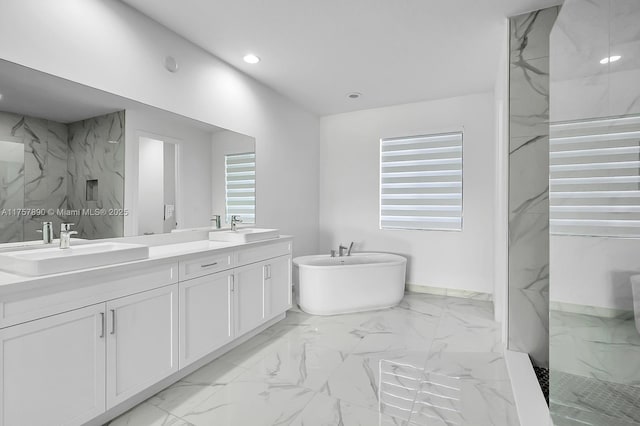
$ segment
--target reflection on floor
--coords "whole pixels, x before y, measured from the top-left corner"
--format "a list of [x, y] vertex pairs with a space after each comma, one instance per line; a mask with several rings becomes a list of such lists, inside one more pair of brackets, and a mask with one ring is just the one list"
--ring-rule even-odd
[[551, 311], [550, 318], [551, 391], [550, 406], [555, 425], [634, 426], [640, 426], [640, 335], [636, 329], [632, 313], [625, 314], [617, 318], [606, 318], [590, 315], [555, 311]]
[[635, 386], [640, 386], [640, 335], [636, 329], [632, 312], [618, 318], [606, 318], [589, 315], [555, 311], [550, 312], [550, 363], [552, 372], [560, 371], [585, 377], [589, 377], [609, 382]]
[[291, 310], [284, 320], [149, 399], [112, 422], [111, 426], [192, 425], [201, 426], [320, 425], [430, 425], [518, 426], [518, 421], [510, 383], [499, 342], [499, 325], [493, 321], [492, 307], [489, 302], [412, 293], [407, 293], [399, 307], [379, 311], [322, 317]]
[[606, 426], [640, 426], [640, 387], [624, 385], [551, 370], [551, 407], [554, 424], [558, 426], [574, 426], [583, 425]]

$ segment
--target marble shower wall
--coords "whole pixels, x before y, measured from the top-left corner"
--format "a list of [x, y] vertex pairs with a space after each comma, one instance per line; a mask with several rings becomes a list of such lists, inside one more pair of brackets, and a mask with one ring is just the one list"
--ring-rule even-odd
[[510, 132], [509, 155], [509, 324], [508, 345], [510, 349], [528, 353], [538, 365], [548, 366], [549, 308], [549, 196], [548, 192], [549, 148], [549, 35], [558, 13], [558, 6], [510, 18]]
[[[124, 217], [122, 211], [124, 204], [124, 128], [125, 112], [121, 111], [69, 124], [68, 188], [68, 210], [98, 209], [103, 211], [97, 215], [83, 215], [72, 219], [76, 224], [74, 228], [78, 233], [78, 237], [87, 239], [121, 237], [124, 229]], [[88, 200], [87, 181], [97, 181], [97, 193], [93, 200]]]
[[[80, 238], [94, 239], [123, 236], [123, 217], [117, 210], [123, 209], [124, 193], [124, 111], [109, 114], [69, 124], [0, 111], [0, 141], [10, 144], [22, 144], [24, 148], [24, 165], [16, 169], [15, 164], [0, 160], [0, 209], [24, 208], [55, 212], [39, 216], [0, 215], [0, 242], [15, 242], [41, 239], [40, 230], [42, 221], [53, 221], [56, 237], [62, 222], [74, 222]], [[98, 180], [98, 186], [95, 201], [87, 201], [86, 180]], [[106, 209], [106, 213], [93, 216], [67, 213], [84, 209]]]
[[[68, 137], [68, 130], [66, 125], [58, 122], [10, 113], [0, 112], [0, 140], [24, 144], [24, 167], [20, 174], [16, 176], [9, 189], [3, 182], [2, 191], [9, 190], [14, 194], [8, 198], [1, 197], [2, 202], [8, 203], [6, 208], [16, 208], [52, 210], [66, 209]], [[36, 232], [44, 221], [53, 221], [58, 228], [62, 218], [55, 214], [34, 217], [30, 215], [23, 216], [9, 215], [0, 217], [0, 241], [7, 242], [40, 239], [41, 235]]]

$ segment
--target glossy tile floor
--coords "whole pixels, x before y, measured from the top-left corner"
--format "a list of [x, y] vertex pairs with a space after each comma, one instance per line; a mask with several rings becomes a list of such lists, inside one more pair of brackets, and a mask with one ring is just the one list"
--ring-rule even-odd
[[601, 426], [640, 426], [640, 387], [632, 386], [551, 370], [551, 415], [556, 426], [582, 426], [586, 425]]
[[289, 311], [287, 318], [163, 391], [111, 422], [111, 426], [192, 425], [202, 426], [321, 425], [432, 425], [515, 426], [519, 424], [508, 375], [499, 342], [499, 325], [493, 321], [492, 305], [488, 302], [412, 293], [407, 293], [399, 306], [390, 309], [354, 314], [323, 317], [308, 315], [299, 311]]

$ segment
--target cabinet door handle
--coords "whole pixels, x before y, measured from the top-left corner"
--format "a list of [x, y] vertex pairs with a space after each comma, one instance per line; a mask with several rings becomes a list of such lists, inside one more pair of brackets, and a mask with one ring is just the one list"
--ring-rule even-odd
[[204, 268], [214, 266], [218, 264], [218, 262], [214, 262], [212, 263], [201, 265], [201, 268]]
[[106, 326], [105, 321], [105, 314], [104, 312], [100, 312], [101, 320], [101, 333], [99, 337], [102, 338], [104, 338], [105, 334], [105, 330]]
[[112, 329], [110, 333], [110, 334], [114, 335], [115, 334], [116, 322], [116, 318], [115, 311], [116, 310], [112, 309], [109, 311], [111, 312], [112, 322]]

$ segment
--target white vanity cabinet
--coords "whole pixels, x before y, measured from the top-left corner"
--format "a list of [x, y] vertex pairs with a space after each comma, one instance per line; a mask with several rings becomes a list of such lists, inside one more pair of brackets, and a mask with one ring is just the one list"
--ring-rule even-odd
[[292, 307], [292, 257], [288, 255], [282, 256], [269, 260], [265, 266], [264, 297], [264, 315], [267, 320], [286, 311]]
[[227, 344], [234, 336], [233, 323], [233, 291], [234, 277], [232, 270], [199, 277], [180, 283], [180, 369]]
[[291, 305], [291, 238], [280, 238], [272, 241], [207, 250], [199, 254], [178, 254], [153, 261], [119, 266], [113, 269], [86, 270], [27, 282], [34, 287], [3, 295], [0, 299], [0, 426], [33, 426], [101, 424], [134, 405], [141, 393], [149, 395], [197, 368], [195, 361], [206, 362], [254, 333], [283, 317]]
[[0, 359], [2, 380], [1, 409], [3, 426], [74, 425], [81, 424], [143, 390], [178, 370], [177, 307], [178, 287], [174, 284], [7, 328], [0, 331], [1, 352]]
[[0, 330], [0, 383], [0, 423], [4, 426], [77, 425], [82, 424], [105, 411], [105, 347], [106, 343], [103, 324], [104, 304], [98, 304]]
[[107, 369], [106, 383], [107, 387], [107, 409], [112, 407], [172, 374], [178, 370], [178, 285], [174, 284], [110, 301], [106, 303]]
[[235, 332], [238, 337], [252, 330], [261, 324], [265, 318], [264, 311], [264, 280], [265, 262], [258, 262], [235, 269], [235, 284], [234, 288], [235, 292], [234, 306], [235, 314]]

